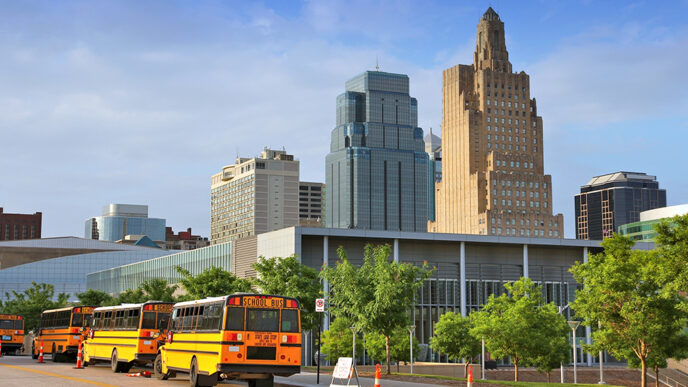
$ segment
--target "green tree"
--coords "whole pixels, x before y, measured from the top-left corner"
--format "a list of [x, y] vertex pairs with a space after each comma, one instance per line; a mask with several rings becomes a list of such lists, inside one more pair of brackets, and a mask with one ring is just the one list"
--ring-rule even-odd
[[7, 300], [4, 302], [0, 301], [0, 313], [23, 315], [24, 318], [25, 330], [34, 330], [39, 327], [41, 313], [46, 310], [64, 307], [67, 305], [68, 295], [64, 293], [57, 294], [57, 300], [53, 300], [55, 294], [53, 285], [49, 284], [32, 282], [32, 286], [22, 292], [13, 291], [9, 293], [5, 293]]
[[268, 259], [261, 257], [252, 266], [256, 271], [258, 277], [252, 281], [262, 293], [292, 297], [297, 299], [300, 303], [301, 311], [301, 322], [303, 330], [312, 330], [317, 328], [321, 313], [315, 312], [315, 299], [322, 295], [321, 287], [317, 271], [299, 262], [296, 255], [284, 258], [275, 257]]
[[147, 297], [143, 291], [140, 287], [135, 289], [128, 289], [118, 294], [115, 300], [115, 305], [128, 304], [133, 304], [142, 303], [147, 301]]
[[481, 350], [481, 341], [471, 335], [472, 321], [467, 317], [462, 317], [459, 313], [451, 312], [447, 312], [442, 315], [434, 328], [434, 334], [431, 339], [431, 346], [434, 350], [447, 355], [450, 359], [457, 360], [465, 359], [464, 374], [467, 378], [468, 367], [472, 360], [480, 354]]
[[[353, 333], [350, 328], [351, 326], [351, 321], [345, 317], [341, 317], [333, 320], [328, 330], [322, 333], [322, 345], [321, 350], [331, 361], [335, 361], [340, 357], [351, 357], [353, 349]], [[356, 357], [362, 356], [363, 341], [359, 341], [360, 334], [357, 338]]]
[[[684, 257], [683, 269], [678, 268], [676, 263], [680, 258], [680, 246], [665, 246], [653, 251], [632, 250], [634, 242], [624, 236], [616, 235], [602, 242], [605, 251], [591, 256], [588, 263], [579, 263], [570, 269], [576, 280], [586, 285], [576, 292], [576, 299], [572, 306], [585, 325], [600, 326], [593, 334], [594, 345], [586, 347], [587, 351], [607, 350], [616, 357], [628, 360], [631, 366], [639, 363], [641, 370], [641, 383], [643, 387], [647, 385], [646, 374], [649, 358], [655, 363], [661, 364], [661, 358], [669, 355], [664, 342], [669, 338], [676, 337], [685, 328], [688, 315], [688, 301], [683, 293], [678, 292], [677, 284], [686, 276], [684, 272], [688, 270], [688, 257]], [[661, 230], [659, 240], [665, 243], [685, 244], [680, 235], [686, 235], [685, 225], [680, 225], [668, 230]], [[672, 236], [661, 234], [668, 231]]]
[[544, 343], [534, 358], [530, 362], [531, 365], [535, 366], [538, 372], [547, 374], [548, 382], [551, 380], [551, 371], [559, 366], [563, 363], [569, 363], [571, 355], [571, 346], [568, 339], [570, 328], [566, 322], [565, 318], [552, 308], [547, 307], [539, 309], [541, 322], [541, 325], [544, 330], [543, 334], [550, 339]]
[[176, 270], [182, 277], [180, 284], [186, 292], [189, 299], [201, 299], [209, 297], [217, 297], [232, 294], [236, 292], [252, 292], [252, 286], [250, 280], [237, 278], [234, 274], [219, 267], [213, 267], [206, 269], [198, 275], [194, 276], [187, 270], [177, 266]]
[[472, 313], [473, 327], [470, 331], [473, 336], [484, 338], [487, 350], [495, 357], [503, 357], [510, 356], [515, 367], [514, 380], [518, 382], [518, 366], [534, 365], [539, 357], [546, 353], [550, 342], [558, 339], [560, 334], [564, 336], [567, 328], [566, 319], [558, 313], [553, 303], [544, 305], [544, 300], [541, 287], [536, 287], [529, 278], [522, 278], [518, 281], [505, 284], [508, 294], [503, 294], [498, 297], [491, 295], [487, 303], [481, 311]]
[[[389, 355], [391, 360], [397, 363], [397, 373], [399, 370], [399, 363], [402, 361], [406, 362], [410, 361], [409, 334], [407, 329], [402, 326], [392, 331], [389, 337], [390, 351]], [[367, 352], [373, 359], [381, 361], [386, 358], [386, 337], [380, 333], [371, 333], [365, 335], [365, 347]], [[414, 345], [413, 352], [418, 355], [420, 347], [417, 340], [414, 336], [413, 345]]]
[[[655, 240], [657, 246], [656, 250], [662, 258], [662, 270], [658, 273], [660, 277], [660, 281], [665, 285], [663, 291], [667, 293], [685, 293], [688, 286], [688, 214], [680, 216], [676, 216], [670, 220], [666, 220], [655, 226], [655, 230], [658, 234]], [[680, 305], [681, 308], [688, 308], [685, 303]]]
[[352, 324], [368, 334], [379, 333], [385, 337], [387, 373], [391, 373], [390, 363], [391, 357], [390, 337], [395, 330], [409, 325], [408, 311], [413, 302], [414, 296], [432, 272], [427, 265], [419, 267], [406, 263], [390, 262], [389, 257], [391, 250], [389, 245], [373, 246], [369, 244], [364, 248], [364, 264], [358, 269], [349, 263], [343, 248], [338, 249], [339, 260], [335, 267], [324, 267], [320, 274], [328, 281], [331, 287], [330, 302], [332, 313], [337, 317], [344, 316], [351, 319]]
[[94, 289], [88, 289], [86, 292], [78, 293], [76, 295], [79, 301], [79, 305], [88, 306], [102, 306], [111, 305], [115, 303], [115, 298], [111, 296], [106, 292]]
[[159, 279], [152, 279], [141, 283], [139, 287], [143, 292], [148, 301], [151, 300], [169, 302], [173, 302], [177, 300], [174, 296], [174, 292], [178, 289], [178, 285], [169, 285], [167, 281], [157, 278]]

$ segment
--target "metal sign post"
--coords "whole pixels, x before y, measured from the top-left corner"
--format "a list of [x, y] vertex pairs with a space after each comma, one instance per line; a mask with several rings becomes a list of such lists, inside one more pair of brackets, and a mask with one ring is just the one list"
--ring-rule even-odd
[[[322, 360], [321, 349], [322, 322], [322, 315], [319, 316], [318, 333], [318, 340], [317, 363], [317, 371], [316, 384], [319, 384], [320, 376], [320, 365]], [[324, 312], [324, 306], [325, 304], [324, 299], [320, 298], [315, 300], [315, 311], [320, 313]]]

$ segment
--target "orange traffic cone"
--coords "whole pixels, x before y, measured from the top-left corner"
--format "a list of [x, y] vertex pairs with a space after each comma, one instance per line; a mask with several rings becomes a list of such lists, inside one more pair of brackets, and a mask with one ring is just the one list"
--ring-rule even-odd
[[468, 387], [472, 387], [473, 381], [473, 376], [472, 365], [469, 365], [468, 371], [467, 386]]
[[77, 357], [76, 362], [76, 366], [72, 368], [77, 369], [81, 369], [85, 368], [82, 365], [82, 343], [79, 343]]
[[380, 383], [381, 371], [381, 367], [379, 363], [376, 365], [375, 378], [374, 387], [381, 387]]
[[43, 343], [41, 340], [40, 344], [39, 355], [38, 359], [38, 363], [43, 363], [44, 361], [43, 347]]
[[128, 377], [136, 377], [141, 376], [141, 372], [136, 372], [138, 373], [131, 373], [125, 375]]

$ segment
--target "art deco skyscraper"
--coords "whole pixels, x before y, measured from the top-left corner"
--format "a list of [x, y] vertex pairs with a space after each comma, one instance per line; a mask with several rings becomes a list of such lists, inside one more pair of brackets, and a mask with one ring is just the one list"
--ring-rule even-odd
[[437, 186], [436, 199], [436, 220], [429, 223], [429, 231], [437, 232], [540, 237], [563, 237], [563, 215], [552, 215], [551, 176], [544, 174], [543, 155], [543, 119], [537, 115], [536, 100], [530, 96], [529, 77], [525, 72], [513, 73], [505, 43], [504, 24], [493, 9], [489, 8], [478, 23], [476, 48], [473, 65], [458, 65], [443, 71], [442, 180]]
[[409, 79], [407, 75], [373, 71], [367, 71], [346, 82], [346, 91], [337, 97], [337, 124], [331, 135], [331, 149], [326, 159], [326, 227], [386, 230], [417, 231], [426, 231], [428, 216], [428, 156], [424, 149], [423, 132], [417, 123], [417, 100], [409, 96]]

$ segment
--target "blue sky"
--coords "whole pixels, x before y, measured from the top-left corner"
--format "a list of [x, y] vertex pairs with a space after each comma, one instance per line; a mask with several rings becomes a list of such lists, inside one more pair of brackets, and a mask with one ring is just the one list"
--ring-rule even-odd
[[192, 227], [196, 233], [209, 236], [209, 177], [238, 156], [256, 156], [264, 146], [284, 147], [301, 161], [301, 180], [324, 181], [324, 164], [335, 119], [335, 100], [349, 77], [374, 68], [378, 56], [382, 70], [410, 75], [412, 95], [419, 99], [419, 124], [437, 133], [441, 119], [442, 69], [472, 62], [477, 20], [492, 5], [505, 23], [507, 44], [514, 71], [527, 71], [544, 125], [545, 171], [552, 175], [554, 211], [564, 213], [566, 237], [574, 237], [573, 195], [593, 176], [619, 170], [641, 171], [658, 177], [671, 205], [687, 203], [688, 79], [685, 70], [688, 59], [688, 1], [366, 1], [253, 2], [223, 1], [24, 1], [0, 1], [0, 205], [7, 212], [43, 212], [43, 236], [83, 235], [84, 219], [98, 215], [107, 203], [149, 204], [149, 216], [164, 218], [176, 230]]

